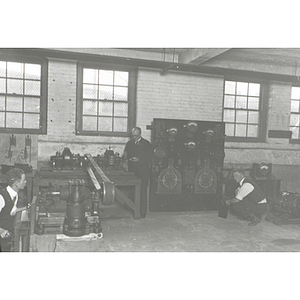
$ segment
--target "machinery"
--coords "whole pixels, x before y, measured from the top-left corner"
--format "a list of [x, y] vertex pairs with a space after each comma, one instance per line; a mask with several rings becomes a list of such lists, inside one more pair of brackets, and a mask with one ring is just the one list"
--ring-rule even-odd
[[177, 211], [210, 210], [217, 210], [222, 195], [223, 163], [225, 155], [224, 149], [225, 131], [225, 125], [221, 122], [201, 121], [170, 119], [154, 119], [151, 127], [152, 131], [152, 144], [154, 148], [152, 166], [152, 176], [150, 186], [150, 211]]
[[46, 233], [62, 233], [68, 236], [76, 237], [92, 233], [102, 233], [99, 211], [100, 205], [110, 205], [114, 202], [115, 196], [115, 191], [114, 184], [109, 180], [90, 154], [87, 154], [83, 157], [72, 155], [68, 148], [65, 148], [62, 155], [57, 155], [58, 159], [51, 159], [54, 167], [58, 166], [63, 169], [76, 167], [80, 166], [86, 170], [89, 176], [89, 181], [81, 178], [67, 179], [68, 185], [60, 185], [69, 177], [74, 173], [72, 171], [63, 173], [64, 179], [57, 181], [53, 180], [45, 187], [39, 187], [39, 196], [33, 204], [31, 212], [34, 216], [34, 233], [40, 235]]
[[286, 192], [281, 192], [273, 201], [268, 204], [268, 215], [266, 218], [266, 220], [278, 225], [289, 224], [300, 224], [300, 194], [296, 193]]
[[[75, 170], [84, 169], [84, 164], [86, 160], [85, 156], [80, 156], [80, 154], [75, 154], [71, 152], [70, 148], [65, 147], [62, 152], [57, 151], [55, 155], [50, 157], [50, 170]], [[114, 151], [110, 147], [105, 151], [104, 155], [98, 155], [93, 158], [97, 163], [103, 170], [123, 170], [123, 159], [118, 153], [114, 153]]]

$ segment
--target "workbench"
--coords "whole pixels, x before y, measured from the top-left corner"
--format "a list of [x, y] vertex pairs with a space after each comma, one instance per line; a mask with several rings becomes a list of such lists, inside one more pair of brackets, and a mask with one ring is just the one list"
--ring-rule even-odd
[[[133, 211], [133, 215], [134, 219], [140, 219], [140, 194], [141, 182], [140, 178], [136, 177], [133, 172], [128, 172], [117, 170], [104, 171], [105, 175], [114, 183], [115, 187], [115, 192], [116, 200], [123, 204], [125, 204], [130, 207]], [[93, 184], [88, 174], [85, 170], [80, 169], [76, 170], [49, 170], [49, 168], [42, 168], [37, 172], [33, 182], [33, 196], [37, 196], [39, 191], [39, 187], [47, 187], [50, 183], [54, 186], [64, 186], [68, 185], [69, 180], [76, 179], [83, 179], [86, 186], [93, 187]], [[133, 199], [128, 198], [128, 196], [121, 192], [119, 188], [123, 187], [128, 187], [134, 190]]]

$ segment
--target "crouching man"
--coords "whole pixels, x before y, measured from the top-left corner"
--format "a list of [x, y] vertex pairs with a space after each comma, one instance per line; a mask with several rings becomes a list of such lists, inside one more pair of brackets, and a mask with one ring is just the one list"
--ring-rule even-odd
[[238, 216], [238, 218], [248, 220], [250, 221], [249, 226], [255, 226], [261, 221], [261, 217], [265, 212], [267, 208], [267, 203], [266, 198], [263, 192], [257, 184], [251, 180], [245, 177], [243, 170], [234, 170], [233, 172], [234, 180], [239, 184], [239, 188], [237, 189], [235, 198], [230, 199], [225, 201], [227, 205], [231, 204], [234, 211]]

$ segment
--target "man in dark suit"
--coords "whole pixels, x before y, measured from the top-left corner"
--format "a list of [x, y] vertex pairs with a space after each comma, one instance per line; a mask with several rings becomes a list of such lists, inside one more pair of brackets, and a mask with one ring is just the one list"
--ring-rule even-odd
[[141, 179], [141, 203], [140, 210], [141, 218], [145, 218], [147, 211], [147, 192], [148, 184], [150, 176], [150, 166], [152, 155], [152, 147], [149, 141], [141, 137], [141, 128], [135, 126], [132, 130], [132, 140], [128, 141], [125, 147], [124, 153], [124, 157], [128, 162], [128, 171], [133, 172]]

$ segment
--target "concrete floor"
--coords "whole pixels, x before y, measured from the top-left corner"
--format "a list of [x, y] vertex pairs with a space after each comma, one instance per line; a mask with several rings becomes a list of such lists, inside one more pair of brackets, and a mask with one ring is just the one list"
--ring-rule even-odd
[[296, 252], [300, 251], [300, 242], [299, 225], [276, 225], [263, 219], [257, 226], [248, 226], [248, 222], [239, 220], [234, 216], [230, 214], [227, 219], [219, 218], [217, 212], [199, 211], [201, 212], [149, 212], [145, 219], [134, 220], [131, 213], [116, 202], [113, 206], [101, 208], [102, 226], [103, 237], [98, 239], [90, 240], [79, 238], [75, 241], [71, 240], [57, 240], [54, 252]]

